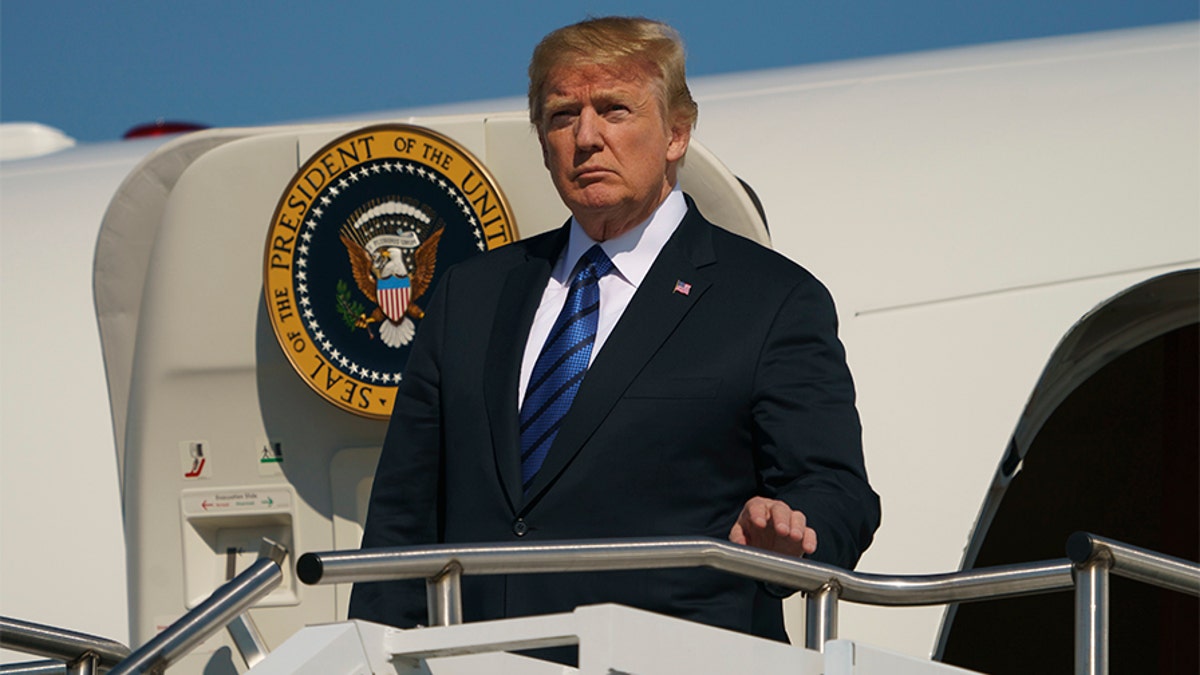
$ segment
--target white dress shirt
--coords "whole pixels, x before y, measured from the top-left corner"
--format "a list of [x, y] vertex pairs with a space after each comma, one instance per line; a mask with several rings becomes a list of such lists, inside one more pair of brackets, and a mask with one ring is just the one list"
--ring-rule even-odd
[[[663, 247], [684, 217], [687, 208], [681, 191], [677, 185], [647, 220], [617, 237], [599, 244], [614, 265], [614, 270], [600, 279], [600, 303], [597, 335], [589, 359], [590, 366]], [[518, 401], [523, 402], [527, 386], [537, 358], [567, 298], [571, 274], [582, 255], [597, 243], [588, 236], [576, 220], [572, 217], [568, 243], [553, 269], [535, 316], [524, 351], [519, 384]]]

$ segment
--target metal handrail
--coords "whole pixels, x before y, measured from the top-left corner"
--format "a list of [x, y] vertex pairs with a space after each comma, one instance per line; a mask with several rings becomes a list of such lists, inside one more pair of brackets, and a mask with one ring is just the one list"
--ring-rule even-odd
[[[79, 664], [74, 670], [81, 671], [98, 668], [110, 668], [131, 654], [128, 647], [114, 640], [8, 617], [0, 617], [0, 647], [48, 658], [64, 664], [59, 666], [71, 673], [73, 664]], [[29, 672], [29, 668], [50, 666], [45, 663], [19, 664]]]
[[54, 659], [54, 662], [36, 662], [17, 664], [12, 669], [0, 670], [0, 673], [33, 673], [53, 668], [62, 673], [92, 673], [101, 668], [111, 668], [130, 654], [130, 648], [116, 641], [54, 627], [0, 615], [0, 646], [13, 650]]
[[1200, 566], [1188, 561], [1085, 532], [1076, 532], [1067, 540], [1067, 556], [1079, 566], [1085, 566], [1102, 558], [1110, 563], [1109, 571], [1119, 576], [1193, 596], [1200, 597]]
[[692, 567], [708, 567], [808, 593], [805, 647], [822, 651], [826, 642], [837, 637], [837, 600], [842, 599], [860, 603], [897, 606], [937, 604], [1036, 594], [1072, 587], [1072, 564], [1066, 559], [1018, 565], [1000, 566], [939, 575], [883, 575], [856, 573], [838, 567], [755, 549], [710, 538], [670, 538], [559, 542], [531, 545], [496, 544], [385, 548], [303, 554], [297, 564], [297, 576], [307, 584], [320, 584], [426, 578], [429, 618], [431, 625], [448, 625], [461, 622], [461, 575], [466, 574], [517, 574], [541, 572], [598, 571]]
[[1108, 675], [1109, 596], [1109, 575], [1113, 574], [1200, 598], [1200, 565], [1088, 533], [1076, 532], [1067, 541], [1067, 554], [1076, 565], [1075, 590], [1075, 659], [1077, 675]]
[[983, 568], [936, 575], [882, 575], [861, 573], [705, 538], [630, 539], [529, 544], [441, 545], [307, 553], [297, 562], [297, 576], [308, 585], [426, 578], [430, 621], [434, 626], [461, 623], [461, 575], [631, 570], [705, 566], [807, 593], [807, 647], [822, 650], [826, 641], [837, 638], [837, 600], [877, 605], [904, 606], [944, 604], [1030, 595], [1076, 587], [1076, 674], [1103, 675], [1107, 672], [1107, 572], [1200, 597], [1200, 565], [1084, 533], [1075, 533], [1067, 543], [1070, 558]]
[[0, 675], [75, 675], [69, 672], [65, 663], [55, 660], [44, 660], [0, 665]]
[[1071, 587], [1071, 561], [1063, 560], [986, 568], [938, 575], [884, 575], [857, 573], [830, 565], [781, 555], [709, 538], [666, 538], [569, 541], [530, 545], [493, 544], [382, 548], [362, 550], [306, 553], [298, 560], [297, 575], [308, 585], [437, 577], [453, 561], [462, 566], [462, 573], [472, 575], [673, 568], [706, 566], [801, 591], [815, 592], [832, 582], [840, 586], [839, 598], [859, 603], [897, 606], [942, 604], [990, 598], [1037, 594]]
[[134, 673], [159, 673], [188, 653], [214, 633], [221, 630], [244, 611], [281, 584], [283, 574], [281, 566], [288, 550], [281, 545], [265, 539], [259, 559], [246, 570], [214, 591], [210, 596], [110, 670], [110, 675], [128, 675]]

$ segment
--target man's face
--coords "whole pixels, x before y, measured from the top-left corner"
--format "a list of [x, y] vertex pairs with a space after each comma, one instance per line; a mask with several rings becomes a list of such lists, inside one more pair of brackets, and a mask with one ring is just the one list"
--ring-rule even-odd
[[558, 66], [550, 71], [543, 93], [543, 112], [538, 129], [545, 163], [562, 200], [592, 238], [599, 241], [612, 238], [645, 220], [671, 191], [675, 176], [675, 164], [684, 156], [691, 133], [686, 123], [669, 127], [662, 110], [656, 82], [646, 68], [634, 64], [614, 65], [581, 64]]

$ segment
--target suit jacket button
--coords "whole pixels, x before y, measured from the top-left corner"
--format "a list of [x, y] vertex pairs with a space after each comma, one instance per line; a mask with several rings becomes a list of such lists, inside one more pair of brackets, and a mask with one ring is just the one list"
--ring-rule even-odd
[[522, 538], [528, 531], [528, 526], [523, 519], [518, 518], [513, 524], [512, 530], [515, 535]]

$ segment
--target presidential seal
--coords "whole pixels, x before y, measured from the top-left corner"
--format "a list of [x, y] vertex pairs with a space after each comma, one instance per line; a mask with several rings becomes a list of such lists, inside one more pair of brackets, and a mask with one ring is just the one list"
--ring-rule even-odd
[[324, 146], [299, 169], [277, 205], [267, 237], [264, 264], [264, 297], [277, 341], [299, 376], [327, 401], [349, 412], [381, 420], [389, 417], [411, 344], [424, 315], [423, 306], [443, 271], [454, 262], [515, 240], [516, 234], [511, 212], [499, 188], [482, 164], [454, 141], [429, 129], [406, 125], [382, 125], [357, 130]]

